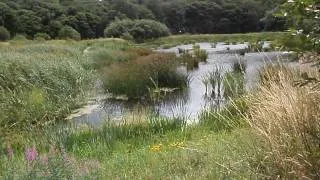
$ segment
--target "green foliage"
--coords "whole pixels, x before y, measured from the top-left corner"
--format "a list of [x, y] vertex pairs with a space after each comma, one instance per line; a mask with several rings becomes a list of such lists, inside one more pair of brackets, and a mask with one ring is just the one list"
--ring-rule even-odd
[[303, 41], [302, 43], [297, 45], [296, 47], [304, 50], [310, 50], [310, 46], [312, 49], [319, 50], [320, 48], [320, 23], [319, 19], [320, 15], [319, 6], [319, 2], [316, 0], [298, 0], [294, 1], [289, 1], [282, 4], [280, 9], [276, 13], [277, 16], [289, 18], [293, 29], [291, 31], [293, 36], [301, 36], [300, 40]]
[[144, 19], [131, 21], [133, 20], [126, 20], [116, 21], [110, 24], [110, 25], [105, 31], [105, 36], [110, 37], [124, 37], [131, 38], [131, 37], [137, 42], [142, 42], [147, 39], [151, 39], [160, 37], [167, 36], [170, 34], [168, 29], [165, 25], [160, 23], [153, 20], [146, 20]]
[[37, 40], [50, 40], [51, 38], [48, 34], [44, 33], [37, 33], [36, 35], [35, 33], [34, 39]]
[[62, 39], [66, 39], [81, 40], [81, 38], [80, 33], [76, 31], [76, 30], [69, 26], [64, 26], [59, 32], [59, 38]]
[[5, 41], [9, 40], [10, 36], [10, 34], [6, 28], [1, 26], [0, 27], [0, 41]]
[[141, 42], [147, 39], [152, 39], [162, 37], [171, 35], [167, 27], [163, 24], [159, 22], [152, 20], [148, 20], [142, 19], [144, 20], [136, 20], [134, 25], [130, 32], [134, 38], [137, 42]]
[[181, 0], [163, 1], [157, 0], [131, 0], [133, 1], [121, 0], [113, 1], [109, 0], [97, 1], [63, 0], [59, 1], [55, 0], [35, 0], [31, 1], [15, 0], [14, 1], [2, 0], [0, 4], [0, 26], [6, 27], [10, 32], [12, 37], [16, 34], [26, 34], [28, 39], [33, 39], [35, 34], [41, 32], [49, 34], [53, 40], [58, 38], [58, 32], [64, 26], [70, 26], [80, 33], [82, 39], [98, 38], [104, 36], [104, 31], [111, 23], [117, 19], [130, 19], [134, 20], [143, 19], [151, 19], [165, 24], [173, 34], [184, 33], [229, 33], [258, 31], [264, 28], [270, 30], [279, 30], [277, 22], [272, 19], [266, 23], [261, 23], [260, 20], [264, 17], [266, 12], [274, 9], [280, 3], [275, 1], [247, 0], [222, 1], [220, 0], [209, 1]]
[[130, 34], [130, 31], [133, 27], [135, 23], [131, 20], [128, 19], [124, 20], [118, 20], [113, 22], [105, 29], [105, 33], [104, 33], [106, 37], [120, 37], [127, 34]]

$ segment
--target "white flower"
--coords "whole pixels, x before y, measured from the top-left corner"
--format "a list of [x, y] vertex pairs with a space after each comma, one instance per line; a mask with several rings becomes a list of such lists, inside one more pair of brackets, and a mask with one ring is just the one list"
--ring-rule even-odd
[[288, 3], [294, 3], [294, 0], [288, 0]]
[[301, 29], [297, 31], [297, 34], [302, 34], [303, 32], [303, 30]]

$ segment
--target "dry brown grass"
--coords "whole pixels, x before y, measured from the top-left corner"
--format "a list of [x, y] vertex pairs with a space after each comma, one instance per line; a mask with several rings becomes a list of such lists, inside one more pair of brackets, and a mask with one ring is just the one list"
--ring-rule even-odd
[[[272, 66], [265, 69], [263, 82], [258, 93], [250, 96], [249, 101], [250, 122], [252, 126], [265, 140], [269, 151], [265, 156], [265, 160], [269, 162], [274, 169], [273, 174], [269, 175], [273, 178], [290, 179], [294, 178], [303, 179], [320, 179], [320, 88], [311, 83], [303, 86], [298, 86], [294, 85], [300, 75], [293, 70], [283, 66], [279, 67]], [[308, 74], [319, 78], [319, 73], [310, 69]]]

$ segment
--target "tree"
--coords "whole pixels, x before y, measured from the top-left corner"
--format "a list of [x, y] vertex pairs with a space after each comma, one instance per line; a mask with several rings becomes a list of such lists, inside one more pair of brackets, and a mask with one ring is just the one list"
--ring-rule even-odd
[[147, 39], [157, 38], [159, 37], [168, 36], [170, 33], [168, 28], [163, 24], [159, 22], [152, 20], [148, 20], [144, 19], [140, 20], [131, 20], [125, 19], [127, 20], [118, 20], [110, 24], [110, 26], [106, 28], [105, 32], [105, 36], [108, 37], [120, 37], [125, 36], [127, 37], [132, 36], [136, 42], [142, 42]]
[[199, 2], [195, 2], [188, 5], [185, 10], [185, 21], [188, 32], [195, 33], [212, 33], [217, 32], [218, 27], [216, 26], [220, 19], [222, 15], [222, 9], [218, 4], [210, 2], [201, 1]]
[[62, 39], [67, 39], [80, 40], [81, 38], [81, 37], [80, 33], [76, 31], [76, 30], [69, 26], [64, 26], [59, 32], [59, 38]]
[[279, 10], [274, 14], [280, 17], [285, 17], [289, 19], [291, 23], [292, 28], [294, 28], [292, 31], [293, 35], [300, 36], [303, 41], [300, 46], [301, 50], [320, 50], [320, 2], [317, 0], [297, 0], [293, 1], [288, 1], [282, 4]]
[[105, 30], [105, 36], [108, 37], [120, 37], [126, 33], [129, 33], [130, 35], [130, 32], [133, 27], [135, 23], [134, 21], [127, 19], [123, 20], [117, 20], [111, 23]]
[[1, 26], [0, 27], [0, 41], [7, 41], [10, 37], [10, 33], [9, 32], [5, 27]]
[[129, 35], [130, 33], [137, 42], [142, 42], [147, 39], [151, 39], [155, 38], [162, 37], [170, 35], [169, 28], [168, 30], [167, 26], [159, 22], [152, 20], [148, 20], [145, 19], [141, 20], [136, 20], [133, 27], [130, 30]]
[[35, 12], [28, 10], [20, 10], [17, 12], [18, 18], [18, 24], [17, 22], [18, 29], [18, 33], [26, 33], [28, 36], [33, 37], [36, 33], [41, 31], [42, 27], [41, 18], [37, 16]]

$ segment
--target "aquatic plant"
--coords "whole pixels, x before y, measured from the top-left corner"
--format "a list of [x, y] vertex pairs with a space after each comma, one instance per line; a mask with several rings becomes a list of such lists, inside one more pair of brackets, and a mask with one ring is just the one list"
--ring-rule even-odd
[[208, 85], [210, 84], [210, 80], [209, 80], [208, 76], [203, 76], [202, 79], [202, 83], [204, 84], [205, 88], [205, 96], [207, 96], [208, 92]]
[[194, 58], [198, 59], [198, 61], [202, 62], [206, 62], [208, 58], [208, 52], [207, 54], [206, 50], [203, 50], [199, 48], [195, 49], [194, 50]]
[[250, 43], [249, 43], [248, 47], [248, 51], [251, 52], [261, 52], [263, 49], [264, 42], [256, 41], [258, 42]]
[[216, 132], [223, 131], [231, 131], [237, 128], [249, 126], [249, 124], [245, 117], [248, 110], [248, 106], [246, 101], [243, 99], [236, 99], [234, 100], [233, 100], [228, 104], [224, 107], [213, 107], [213, 109], [205, 110], [200, 114], [199, 121], [200, 125], [210, 129], [211, 130]]
[[185, 53], [184, 53], [179, 57], [180, 61], [184, 63], [187, 67], [187, 70], [191, 70], [196, 69], [199, 67], [199, 63], [200, 63], [199, 59], [194, 57], [193, 55], [187, 52]]
[[238, 96], [243, 94], [245, 89], [245, 84], [244, 75], [243, 73], [233, 72], [227, 72], [224, 77], [223, 83], [224, 91], [224, 97], [227, 98], [233, 98], [238, 97]]
[[223, 80], [222, 69], [223, 71], [222, 67], [220, 67], [216, 66], [213, 71], [208, 74], [209, 81], [210, 85], [211, 83], [212, 91], [211, 95], [213, 98], [220, 97], [221, 93], [221, 87]]
[[129, 99], [144, 98], [149, 98], [150, 90], [154, 88], [155, 84], [158, 89], [163, 87], [170, 88], [177, 88], [182, 89], [188, 85], [189, 81], [188, 75], [177, 72], [177, 65], [178, 65], [175, 61], [176, 56], [172, 54], [160, 53], [154, 53], [147, 56], [141, 56], [133, 61], [126, 63], [122, 63], [114, 64], [108, 67], [103, 70], [103, 78], [104, 86], [105, 90], [115, 95], [127, 95]]
[[238, 73], [245, 73], [246, 71], [246, 64], [244, 60], [242, 59], [238, 59], [238, 61], [234, 62], [232, 66], [232, 68], [233, 72]]

